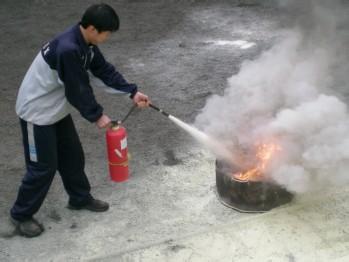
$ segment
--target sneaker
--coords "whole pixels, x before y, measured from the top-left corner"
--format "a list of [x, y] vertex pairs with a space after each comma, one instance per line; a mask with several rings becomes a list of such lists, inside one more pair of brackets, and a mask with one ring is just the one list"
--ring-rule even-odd
[[35, 237], [40, 235], [44, 230], [44, 227], [39, 222], [32, 218], [28, 220], [24, 221], [20, 221], [16, 220], [11, 217], [10, 219], [13, 224], [15, 225], [16, 229], [20, 235], [31, 238], [31, 237]]
[[106, 202], [97, 199], [93, 199], [85, 205], [81, 206], [74, 206], [70, 204], [68, 204], [68, 208], [72, 210], [80, 210], [85, 209], [94, 212], [104, 212], [108, 210], [109, 208], [109, 204]]

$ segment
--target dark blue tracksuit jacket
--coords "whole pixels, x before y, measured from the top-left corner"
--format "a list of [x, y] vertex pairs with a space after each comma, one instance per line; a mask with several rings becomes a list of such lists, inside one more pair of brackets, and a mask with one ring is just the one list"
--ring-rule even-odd
[[30, 67], [24, 78], [20, 88], [16, 104], [16, 111], [19, 117], [28, 122], [38, 125], [47, 125], [55, 123], [69, 114], [71, 110], [71, 105], [75, 107], [81, 114], [85, 118], [94, 123], [102, 114], [103, 108], [96, 101], [90, 84], [88, 70], [96, 77], [102, 80], [104, 84], [114, 89], [133, 95], [137, 92], [137, 86], [133, 84], [129, 84], [120, 73], [115, 70], [114, 66], [107, 62], [104, 58], [98, 47], [93, 45], [87, 45], [80, 30], [79, 25], [75, 25], [56, 37], [51, 41], [44, 45]]

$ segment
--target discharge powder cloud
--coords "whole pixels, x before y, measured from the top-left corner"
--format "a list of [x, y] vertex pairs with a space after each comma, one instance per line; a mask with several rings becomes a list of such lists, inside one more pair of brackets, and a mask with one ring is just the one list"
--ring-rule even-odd
[[239, 73], [229, 78], [223, 97], [216, 95], [209, 98], [201, 113], [197, 116], [195, 124], [206, 133], [214, 137], [218, 137], [233, 149], [253, 148], [258, 142], [276, 142], [282, 146], [282, 152], [273, 160], [267, 173], [277, 182], [293, 192], [304, 192], [309, 190], [322, 188], [328, 185], [341, 185], [349, 182], [349, 116], [347, 104], [349, 91], [349, 32], [348, 1], [338, 0], [330, 1], [320, 0], [294, 1], [280, 1], [281, 8], [287, 8], [294, 23], [290, 29], [280, 31], [280, 41], [253, 61], [245, 61], [241, 66]]

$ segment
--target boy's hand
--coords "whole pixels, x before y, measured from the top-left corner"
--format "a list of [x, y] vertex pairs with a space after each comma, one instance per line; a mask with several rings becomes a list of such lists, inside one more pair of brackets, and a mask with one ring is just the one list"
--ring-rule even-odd
[[144, 94], [140, 92], [138, 92], [134, 95], [133, 99], [134, 103], [136, 103], [138, 107], [145, 108], [143, 107], [148, 107], [150, 102], [150, 101], [147, 95]]
[[98, 127], [102, 129], [102, 128], [106, 128], [110, 126], [111, 122], [111, 120], [108, 116], [103, 114], [97, 121], [96, 124]]

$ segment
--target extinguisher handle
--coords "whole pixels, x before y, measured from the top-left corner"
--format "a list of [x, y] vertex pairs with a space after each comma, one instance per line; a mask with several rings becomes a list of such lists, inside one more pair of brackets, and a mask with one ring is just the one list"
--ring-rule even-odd
[[112, 121], [111, 122], [111, 128], [114, 128], [121, 124], [121, 121], [119, 120], [114, 120]]

